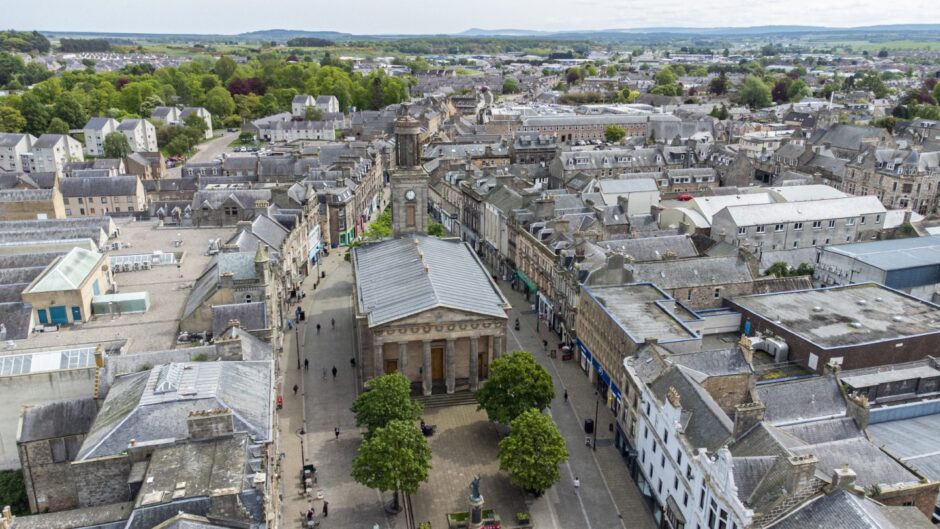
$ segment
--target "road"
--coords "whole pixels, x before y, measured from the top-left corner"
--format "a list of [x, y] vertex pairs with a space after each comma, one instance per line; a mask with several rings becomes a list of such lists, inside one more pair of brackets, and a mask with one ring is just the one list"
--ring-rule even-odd
[[[238, 133], [230, 132], [222, 132], [224, 133], [200, 144], [196, 148], [197, 152], [190, 156], [187, 161], [195, 163], [199, 163], [210, 162], [216, 157], [227, 151], [229, 144], [237, 138]], [[181, 175], [182, 164], [175, 167], [168, 169], [168, 178], [179, 178]]]

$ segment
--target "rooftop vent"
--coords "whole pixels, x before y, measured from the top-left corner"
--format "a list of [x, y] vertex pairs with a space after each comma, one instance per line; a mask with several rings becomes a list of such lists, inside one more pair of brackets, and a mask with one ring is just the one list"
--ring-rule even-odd
[[858, 305], [863, 306], [867, 304], [867, 301], [863, 299], [859, 300], [857, 302]]
[[902, 317], [898, 315], [895, 315], [891, 317], [894, 322], [900, 322], [902, 321]]
[[850, 325], [854, 328], [862, 328], [862, 323], [857, 321], [855, 322], [854, 322]]
[[823, 311], [822, 307], [818, 306], [814, 306], [812, 310], [814, 311], [812, 312], [821, 312]]

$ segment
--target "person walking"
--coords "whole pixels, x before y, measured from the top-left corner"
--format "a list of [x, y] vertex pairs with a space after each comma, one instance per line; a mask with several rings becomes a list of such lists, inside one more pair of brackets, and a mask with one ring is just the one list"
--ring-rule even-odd
[[568, 402], [568, 392], [566, 388], [564, 391], [564, 401], [567, 402]]
[[333, 318], [331, 318], [331, 324], [332, 328], [336, 329], [335, 328], [335, 319]]
[[336, 366], [333, 366], [332, 369], [332, 375], [335, 380], [336, 377], [338, 372]]
[[355, 367], [356, 365], [356, 361], [354, 357], [353, 356], [350, 360], [351, 367]]
[[579, 477], [576, 476], [574, 479], [573, 484], [574, 484], [574, 488], [579, 489], [580, 487], [580, 481]]
[[309, 359], [304, 358], [304, 367], [305, 371], [309, 370]]
[[337, 441], [340, 435], [340, 431], [339, 427], [335, 427], [334, 430], [335, 438]]
[[323, 517], [327, 517], [328, 515], [328, 505], [329, 505], [327, 501], [324, 501], [323, 506]]
[[321, 325], [319, 323], [316, 325], [316, 329], [318, 335], [319, 334], [321, 329]]
[[294, 384], [293, 388], [293, 392], [295, 396], [297, 395], [299, 388], [300, 387], [296, 384]]

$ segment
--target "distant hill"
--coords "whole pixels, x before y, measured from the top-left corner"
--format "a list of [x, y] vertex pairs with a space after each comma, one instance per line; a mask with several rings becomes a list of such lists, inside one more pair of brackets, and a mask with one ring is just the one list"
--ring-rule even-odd
[[534, 30], [514, 29], [497, 29], [491, 30], [476, 28], [472, 28], [457, 34], [453, 36], [480, 37], [511, 36], [541, 36], [551, 34], [548, 32]]
[[896, 25], [880, 25], [842, 28], [836, 27], [789, 25], [774, 25], [739, 27], [663, 27], [617, 28], [593, 30], [562, 30], [553, 32], [517, 29], [490, 29], [471, 28], [454, 36], [486, 36], [493, 37], [534, 36], [552, 38], [588, 38], [602, 35], [608, 37], [620, 34], [644, 34], [648, 35], [669, 34], [723, 36], [766, 35], [801, 33], [847, 33], [870, 32], [940, 32], [940, 24], [900, 24]]
[[316, 38], [334, 41], [352, 40], [355, 36], [351, 34], [329, 31], [305, 31], [301, 30], [269, 29], [237, 34], [233, 36], [239, 39], [282, 42], [296, 38]]

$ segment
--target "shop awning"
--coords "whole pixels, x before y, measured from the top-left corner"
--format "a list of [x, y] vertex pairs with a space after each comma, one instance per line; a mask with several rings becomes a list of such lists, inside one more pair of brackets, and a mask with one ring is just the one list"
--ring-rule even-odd
[[517, 270], [516, 273], [518, 277], [532, 292], [536, 292], [538, 289], [536, 285], [520, 271]]

